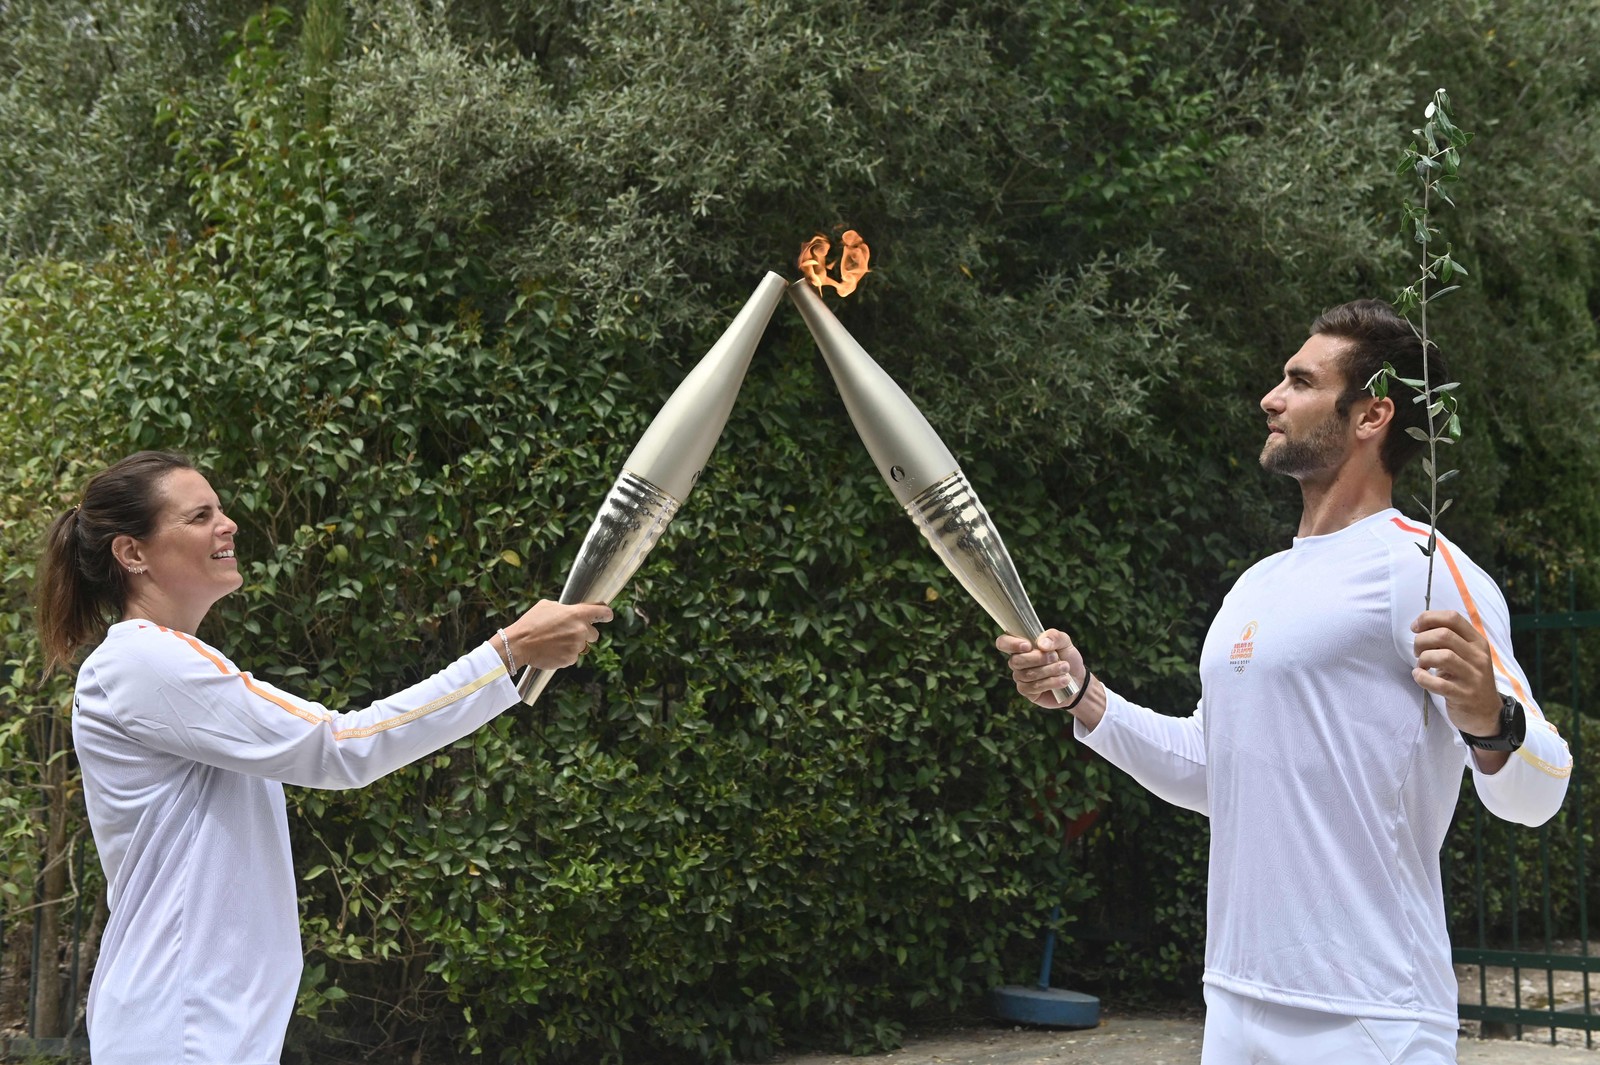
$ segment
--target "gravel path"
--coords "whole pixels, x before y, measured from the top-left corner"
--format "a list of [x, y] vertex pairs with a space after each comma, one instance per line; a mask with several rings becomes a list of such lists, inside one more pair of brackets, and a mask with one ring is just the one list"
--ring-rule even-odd
[[[808, 1055], [780, 1058], [776, 1065], [1199, 1065], [1202, 1022], [1198, 1016], [1181, 1018], [1102, 1014], [1102, 1023], [1094, 1030], [1070, 1031], [1014, 1028], [1003, 1026], [969, 1028], [941, 1034], [909, 1037], [906, 1046], [896, 1051], [860, 1057], [838, 1054]], [[1531, 1041], [1462, 1039], [1458, 1052], [1460, 1065], [1600, 1065], [1600, 1052], [1565, 1046], [1551, 1046]]]

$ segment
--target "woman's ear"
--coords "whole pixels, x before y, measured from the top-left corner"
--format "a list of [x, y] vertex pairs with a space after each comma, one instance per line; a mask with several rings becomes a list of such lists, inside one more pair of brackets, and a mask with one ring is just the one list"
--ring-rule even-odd
[[126, 572], [141, 572], [146, 568], [141, 542], [130, 535], [121, 534], [113, 538], [110, 551], [118, 565]]

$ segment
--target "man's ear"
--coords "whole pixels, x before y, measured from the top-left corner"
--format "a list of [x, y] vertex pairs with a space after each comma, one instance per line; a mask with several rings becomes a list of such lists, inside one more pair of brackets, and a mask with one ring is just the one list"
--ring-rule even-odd
[[1395, 428], [1394, 423], [1396, 410], [1394, 400], [1388, 396], [1380, 398], [1371, 397], [1363, 401], [1355, 413], [1355, 428], [1358, 439], [1368, 439], [1381, 434], [1386, 427]]

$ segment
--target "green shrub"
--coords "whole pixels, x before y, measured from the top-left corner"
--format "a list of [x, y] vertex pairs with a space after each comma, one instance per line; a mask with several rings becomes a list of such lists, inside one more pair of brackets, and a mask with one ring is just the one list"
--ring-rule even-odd
[[[1061, 882], [1061, 852], [1028, 798], [1041, 789], [1084, 795], [1081, 775], [1052, 725], [1003, 688], [989, 625], [920, 542], [856, 447], [837, 447], [843, 414], [801, 329], [780, 326], [698, 491], [622, 600], [605, 649], [560, 676], [540, 704], [359, 793], [293, 793], [310, 962], [300, 1021], [372, 1041], [456, 1030], [467, 1044], [511, 1060], [616, 1058], [675, 1050], [696, 1059], [759, 1055], [807, 1030], [862, 1048], [894, 1039], [906, 1010], [968, 1002], [1001, 978], [1007, 945], [1035, 935]], [[205, 631], [257, 671], [338, 706], [399, 686], [456, 654], [533, 595], [552, 593], [608, 482], [682, 367], [623, 334], [580, 336], [557, 289], [528, 280], [502, 297], [445, 232], [384, 222], [349, 173], [337, 129], [297, 129], [268, 22], [255, 28], [235, 66], [238, 120], [219, 132], [179, 106], [169, 113], [205, 239], [152, 256], [129, 249], [102, 267], [103, 284], [53, 291], [42, 312], [96, 370], [95, 409], [123, 433], [107, 445], [182, 447], [202, 461], [239, 523], [246, 589], [214, 611]], [[1065, 553], [1032, 521], [1040, 558]], [[999, 482], [980, 458], [974, 475]]]
[[[1387, 165], [1418, 95], [1411, 56], [1436, 29], [1460, 47], [1450, 82], [1532, 110], [1478, 143], [1506, 174], [1462, 210], [1487, 309], [1460, 327], [1456, 374], [1494, 424], [1466, 446], [1458, 538], [1487, 560], [1498, 536], [1552, 568], [1574, 567], [1594, 548], [1593, 445], [1570, 428], [1593, 413], [1593, 203], [1578, 183], [1593, 152], [1592, 64], [1508, 63], [1545, 45], [1580, 48], [1579, 15], [1511, 4], [1500, 36], [1419, 13], [1399, 33], [1375, 11], [1261, 9], [1267, 39], [1247, 31], [1242, 12], [1127, 3], [927, 5], [693, 0], [577, 6], [466, 0], [403, 9], [371, 0], [270, 13], [230, 43], [206, 35], [233, 20], [239, 0], [140, 0], [108, 39], [27, 38], [28, 19], [0, 25], [0, 63], [50, 87], [102, 51], [115, 59], [48, 116], [19, 93], [0, 102], [7, 274], [0, 310], [1, 382], [19, 401], [0, 415], [10, 477], [4, 502], [3, 870], [25, 886], [40, 852], [38, 729], [64, 705], [64, 680], [40, 691], [24, 602], [38, 530], [95, 465], [136, 445], [182, 446], [204, 462], [239, 522], [247, 588], [213, 616], [213, 636], [254, 670], [338, 707], [396, 687], [452, 657], [537, 596], [554, 594], [601, 497], [645, 424], [769, 268], [783, 268], [811, 229], [851, 220], [874, 242], [876, 273], [839, 317], [924, 406], [996, 516], [1043, 617], [1072, 628], [1098, 671], [1131, 696], [1172, 710], [1192, 706], [1197, 640], [1233, 573], [1286, 539], [1297, 499], [1254, 473], [1259, 396], [1321, 306], [1388, 288]], [[863, 1048], [888, 1045], [915, 1011], [970, 1007], [990, 983], [1031, 980], [1050, 906], [1063, 903], [1063, 961], [1119, 996], [1155, 978], [1191, 988], [1202, 937], [1204, 831], [1100, 764], [1079, 762], [1055, 720], [1016, 699], [991, 648], [992, 628], [939, 566], [875, 477], [803, 327], [781, 307], [703, 481], [625, 594], [600, 651], [558, 677], [540, 703], [360, 793], [291, 795], [309, 961], [292, 1053], [310, 1056], [333, 1035], [372, 1047], [457, 1045], [513, 1060], [718, 1060], [804, 1039]], [[176, 26], [171, 56], [123, 61], [145, 27]], [[1059, 846], [1062, 821], [1097, 806], [1103, 822], [1069, 857]]]

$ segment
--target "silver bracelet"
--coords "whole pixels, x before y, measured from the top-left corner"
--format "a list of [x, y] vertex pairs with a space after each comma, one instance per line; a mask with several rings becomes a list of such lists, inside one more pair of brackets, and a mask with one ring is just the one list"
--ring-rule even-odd
[[508, 666], [508, 674], [515, 674], [517, 670], [508, 637], [503, 627], [497, 630], [503, 645]]

